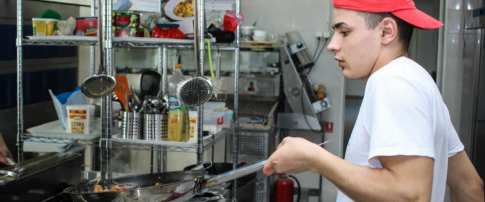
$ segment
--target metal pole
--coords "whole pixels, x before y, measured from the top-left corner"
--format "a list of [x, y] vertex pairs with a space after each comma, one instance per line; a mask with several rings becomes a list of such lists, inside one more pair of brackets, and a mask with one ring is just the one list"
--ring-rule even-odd
[[[91, 68], [90, 75], [96, 74], [95, 73], [95, 48], [94, 44], [91, 48], [90, 52], [91, 56], [90, 58]], [[94, 142], [90, 147], [91, 152], [90, 153], [91, 159], [90, 170], [93, 171], [95, 170], [95, 162], [96, 164], [95, 157], [95, 147]], [[96, 0], [92, 0], [91, 5], [91, 16], [96, 16]], [[98, 46], [99, 44], [101, 42], [98, 42]]]
[[[102, 98], [101, 115], [102, 123], [103, 127], [102, 138], [100, 143], [101, 151], [101, 157], [102, 167], [101, 165], [102, 179], [111, 178], [111, 149], [112, 147], [111, 142], [112, 130], [111, 132], [112, 122], [112, 99], [111, 95], [106, 96], [108, 97]], [[105, 47], [106, 67], [108, 75], [113, 75], [112, 54], [112, 32], [111, 28], [112, 11], [112, 0], [107, 0], [102, 2], [105, 3], [104, 9], [103, 20], [103, 30], [105, 43]], [[98, 42], [101, 44], [102, 42]]]
[[[238, 120], [238, 102], [239, 96], [238, 92], [239, 86], [239, 69], [240, 63], [239, 65], [240, 45], [240, 26], [237, 26], [236, 33], [235, 31], [236, 38], [236, 42], [235, 40], [236, 46], [234, 55], [235, 61], [235, 75], [234, 73], [235, 78], [234, 85], [235, 83], [234, 98], [234, 115], [233, 117], [235, 125], [234, 135], [233, 148], [233, 169], [236, 169], [236, 167], [238, 163], [238, 127], [239, 129]], [[238, 16], [240, 12], [240, 0], [235, 0], [235, 12], [236, 16]], [[237, 186], [233, 186], [233, 201], [237, 202]], [[233, 180], [233, 185], [237, 185], [237, 179]]]
[[[91, 62], [90, 60], [91, 64], [91, 75], [95, 74], [95, 46], [93, 46], [95, 45], [91, 46], [91, 51], [90, 49], [91, 57]], [[91, 16], [96, 16], [96, 12], [94, 11], [96, 11], [95, 0], [92, 0], [91, 5]], [[98, 43], [100, 43], [99, 41]]]
[[23, 27], [22, 16], [22, 0], [17, 0], [17, 37], [16, 41], [17, 51], [17, 120], [18, 132], [17, 136], [18, 150], [18, 162], [22, 162], [24, 160], [23, 151], [23, 141], [24, 130], [23, 107], [23, 78], [22, 59], [23, 61], [22, 52], [22, 36], [23, 38], [22, 31]]
[[[199, 74], [203, 75], [204, 55], [204, 51], [205, 47], [204, 42], [204, 28], [205, 4], [205, 0], [199, 0], [195, 2], [194, 14], [196, 17], [194, 24], [194, 32], [195, 30], [194, 39], [194, 53], [196, 72], [197, 70]], [[203, 155], [204, 151], [203, 144], [203, 104], [198, 107], [198, 138], [197, 143], [198, 141], [197, 148], [197, 164], [199, 165], [203, 163]]]
[[[163, 64], [162, 66], [163, 60], [163, 49], [162, 47], [158, 47], [158, 63], [159, 61], [158, 68], [158, 72], [160, 75], [164, 75], [163, 72]], [[157, 146], [157, 172], [160, 173], [161, 171], [161, 160], [162, 150], [161, 152], [162, 147], [161, 146]], [[159, 97], [163, 98], [163, 89], [164, 81], [162, 78], [162, 82], [160, 84], [160, 89], [158, 93]], [[163, 135], [161, 134], [156, 134], [159, 135]]]
[[[168, 49], [167, 45], [163, 45], [162, 50], [162, 79], [163, 77], [162, 86], [162, 98], [168, 100], [168, 55]], [[163, 156], [163, 172], [167, 172], [167, 154], [166, 147], [164, 147], [163, 150], [162, 154]]]

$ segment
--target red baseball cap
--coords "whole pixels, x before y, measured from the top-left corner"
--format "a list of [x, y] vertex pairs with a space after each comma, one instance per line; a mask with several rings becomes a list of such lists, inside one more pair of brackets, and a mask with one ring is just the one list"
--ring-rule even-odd
[[416, 8], [413, 0], [333, 0], [333, 6], [337, 8], [341, 8], [346, 9], [367, 12], [388, 12], [418, 28], [423, 29], [435, 29], [443, 26], [443, 23], [437, 20], [421, 11]]

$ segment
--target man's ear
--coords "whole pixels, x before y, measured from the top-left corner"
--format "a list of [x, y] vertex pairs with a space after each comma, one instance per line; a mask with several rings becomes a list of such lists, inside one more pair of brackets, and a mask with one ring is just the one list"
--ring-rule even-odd
[[381, 37], [381, 43], [386, 45], [391, 43], [393, 41], [398, 38], [398, 31], [397, 22], [393, 19], [391, 17], [387, 17], [383, 19], [379, 25], [380, 29], [380, 35], [381, 33], [380, 39]]

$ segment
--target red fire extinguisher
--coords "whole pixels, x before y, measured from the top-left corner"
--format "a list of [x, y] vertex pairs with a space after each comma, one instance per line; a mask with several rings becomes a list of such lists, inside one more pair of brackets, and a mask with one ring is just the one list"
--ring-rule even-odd
[[286, 175], [281, 175], [281, 178], [277, 179], [274, 184], [274, 202], [293, 202], [293, 201], [294, 193], [293, 195], [294, 184], [292, 180], [288, 179]]

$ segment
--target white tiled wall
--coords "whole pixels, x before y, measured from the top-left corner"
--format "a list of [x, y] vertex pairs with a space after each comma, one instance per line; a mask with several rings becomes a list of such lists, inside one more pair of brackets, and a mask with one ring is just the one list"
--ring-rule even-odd
[[[267, 31], [270, 34], [283, 34], [289, 31], [299, 31], [312, 54], [318, 44], [315, 35], [315, 30], [330, 30], [329, 21], [332, 21], [331, 16], [332, 2], [328, 0], [301, 0], [297, 1], [289, 0], [245, 0], [241, 2], [241, 11], [245, 16], [245, 25], [251, 25], [257, 20], [256, 29]], [[334, 140], [326, 146], [327, 150], [338, 156], [342, 156], [343, 138], [343, 118], [344, 96], [345, 81], [340, 68], [334, 60], [334, 54], [324, 50], [321, 57], [317, 62], [310, 76], [311, 82], [323, 84], [327, 87], [328, 96], [331, 100], [332, 108], [323, 112], [324, 119], [329, 122], [334, 122], [334, 129], [333, 133], [327, 133], [325, 138]], [[335, 186], [328, 181], [324, 179], [323, 188], [322, 201], [326, 202], [335, 201], [337, 190]], [[318, 188], [318, 175], [313, 173], [303, 173], [296, 176], [302, 181], [302, 186], [308, 188]], [[289, 135], [302, 136], [315, 142], [322, 141], [319, 135], [309, 131], [291, 131]], [[313, 197], [310, 201], [317, 201]]]

